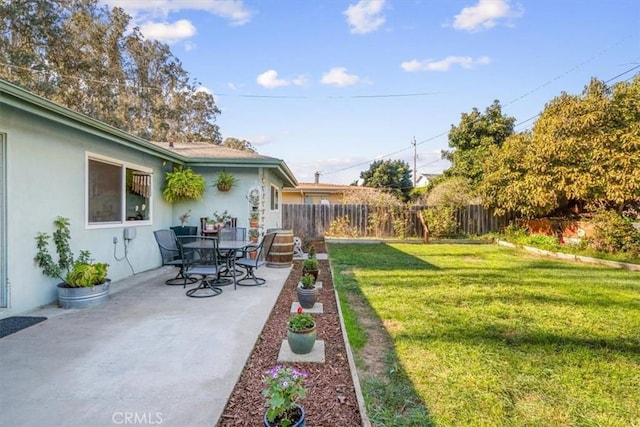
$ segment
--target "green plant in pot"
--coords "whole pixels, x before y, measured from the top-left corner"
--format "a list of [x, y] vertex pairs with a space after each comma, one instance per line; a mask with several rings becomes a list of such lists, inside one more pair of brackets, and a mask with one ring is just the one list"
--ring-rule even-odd
[[302, 270], [303, 277], [305, 274], [309, 274], [314, 277], [314, 281], [316, 281], [319, 273], [319, 262], [317, 258], [308, 258], [303, 261]]
[[[107, 280], [108, 264], [92, 262], [89, 251], [83, 250], [76, 259], [70, 248], [70, 219], [59, 216], [54, 221], [55, 230], [51, 236], [47, 233], [39, 233], [35, 236], [37, 251], [34, 260], [46, 276], [59, 279], [63, 282], [58, 285], [58, 297], [60, 306], [64, 308], [81, 308], [98, 304], [107, 300], [109, 291], [109, 278]], [[49, 250], [49, 241], [51, 237], [59, 260], [55, 261]]]
[[229, 191], [237, 181], [236, 177], [232, 173], [224, 171], [219, 171], [217, 178], [213, 184], [218, 188], [219, 191]]
[[262, 394], [267, 400], [268, 408], [264, 416], [264, 425], [268, 427], [273, 427], [277, 426], [286, 427], [293, 427], [304, 426], [305, 422], [305, 412], [299, 402], [306, 397], [306, 389], [303, 384], [303, 380], [307, 378], [307, 374], [294, 368], [279, 365], [266, 372], [262, 379], [263, 382], [266, 386]]
[[172, 172], [166, 172], [165, 187], [163, 191], [163, 197], [167, 202], [172, 203], [193, 200], [200, 200], [204, 194], [206, 186], [204, 178], [200, 175], [194, 172], [189, 168], [184, 169], [180, 166], [175, 168]]
[[317, 336], [315, 319], [313, 317], [310, 313], [305, 313], [302, 307], [298, 307], [297, 313], [288, 319], [287, 341], [293, 353], [300, 354], [306, 354], [311, 352], [315, 343]]
[[313, 308], [317, 300], [318, 290], [315, 285], [316, 281], [313, 275], [309, 274], [304, 274], [301, 278], [300, 282], [296, 290], [298, 301], [301, 307], [307, 309]]

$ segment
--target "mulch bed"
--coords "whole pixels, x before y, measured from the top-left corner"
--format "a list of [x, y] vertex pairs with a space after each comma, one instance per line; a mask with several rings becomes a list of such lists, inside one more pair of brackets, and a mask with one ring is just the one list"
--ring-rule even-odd
[[[355, 427], [362, 424], [342, 333], [328, 260], [319, 260], [320, 270], [318, 280], [322, 282], [322, 288], [319, 292], [318, 301], [323, 303], [323, 314], [314, 314], [317, 325], [317, 339], [325, 341], [325, 363], [291, 363], [285, 364], [309, 373], [305, 383], [307, 390], [307, 396], [301, 403], [306, 413], [306, 427], [331, 426]], [[217, 426], [261, 426], [266, 409], [265, 400], [261, 393], [264, 388], [262, 381], [264, 373], [275, 366], [282, 341], [286, 339], [286, 322], [291, 315], [290, 311], [292, 302], [297, 301], [295, 289], [301, 277], [302, 261], [295, 260], [290, 274], [267, 322], [223, 412]], [[326, 252], [323, 243], [317, 241], [315, 245], [317, 253]]]

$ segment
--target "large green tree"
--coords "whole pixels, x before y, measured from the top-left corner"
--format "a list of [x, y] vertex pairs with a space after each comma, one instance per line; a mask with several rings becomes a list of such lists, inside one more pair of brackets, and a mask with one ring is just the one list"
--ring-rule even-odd
[[369, 169], [360, 173], [360, 177], [363, 181], [364, 186], [383, 189], [393, 194], [403, 201], [407, 201], [411, 190], [413, 188], [412, 179], [412, 171], [407, 162], [400, 160], [379, 160], [371, 163]]
[[443, 151], [441, 156], [451, 162], [451, 166], [443, 172], [443, 178], [458, 177], [466, 178], [475, 190], [482, 180], [483, 171], [482, 166], [489, 153], [491, 147], [495, 146], [500, 147], [503, 143], [513, 132], [515, 118], [503, 115], [499, 101], [495, 100], [491, 106], [487, 107], [484, 114], [474, 107], [471, 113], [462, 113], [460, 123], [456, 126], [452, 125], [448, 138], [448, 143], [451, 150]]
[[580, 96], [563, 93], [548, 103], [530, 133], [510, 137], [500, 148], [494, 147], [484, 165], [484, 180], [480, 189], [488, 203], [501, 209], [518, 211], [526, 216], [535, 216], [547, 214], [557, 209], [563, 209], [571, 205], [612, 208], [620, 212], [631, 203], [640, 201], [640, 76], [636, 76], [632, 81], [618, 83], [611, 87], [596, 79], [592, 79]]
[[13, 0], [0, 2], [0, 74], [1, 78], [61, 104], [149, 140], [206, 141], [220, 144], [221, 138], [215, 120], [219, 112], [211, 94], [200, 89], [198, 82], [192, 79], [166, 44], [145, 39], [137, 28], [127, 30], [132, 18], [120, 8], [98, 7], [98, 0]]

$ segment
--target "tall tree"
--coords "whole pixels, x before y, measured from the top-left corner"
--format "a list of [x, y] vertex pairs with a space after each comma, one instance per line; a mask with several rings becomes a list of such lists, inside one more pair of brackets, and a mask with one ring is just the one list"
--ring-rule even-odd
[[571, 95], [564, 93], [550, 101], [535, 124], [531, 133], [515, 136], [508, 139], [501, 148], [494, 147], [484, 166], [485, 177], [481, 190], [488, 203], [499, 208], [518, 211], [528, 216], [543, 215], [570, 205], [613, 208], [620, 212], [631, 203], [640, 201], [640, 76], [636, 76], [631, 82], [621, 82], [609, 87], [603, 82], [593, 78], [580, 95]]
[[242, 140], [232, 137], [228, 137], [223, 140], [222, 144], [223, 146], [236, 149], [250, 152], [255, 153], [257, 152], [254, 146], [247, 140]]
[[158, 140], [206, 141], [220, 144], [221, 138], [215, 120], [220, 113], [211, 94], [201, 89], [197, 81], [193, 80], [167, 45], [156, 41], [145, 40], [138, 29], [128, 30], [131, 19], [121, 8], [98, 7], [98, 0], [13, 0], [0, 2], [0, 61], [6, 65], [0, 68], [0, 77], [68, 107], [147, 139]]
[[373, 162], [367, 170], [360, 173], [360, 178], [363, 179], [363, 185], [365, 186], [384, 189], [404, 201], [408, 200], [410, 191], [413, 188], [411, 170], [407, 162], [400, 160], [379, 160]]
[[443, 151], [442, 156], [451, 162], [451, 167], [444, 171], [443, 178], [456, 177], [462, 177], [468, 179], [474, 190], [482, 180], [482, 165], [489, 153], [490, 146], [501, 146], [507, 137], [513, 134], [515, 118], [503, 115], [499, 101], [495, 100], [491, 106], [487, 107], [484, 113], [480, 113], [477, 108], [473, 108], [471, 114], [463, 113], [458, 126], [452, 125], [449, 135], [449, 145], [453, 150]]

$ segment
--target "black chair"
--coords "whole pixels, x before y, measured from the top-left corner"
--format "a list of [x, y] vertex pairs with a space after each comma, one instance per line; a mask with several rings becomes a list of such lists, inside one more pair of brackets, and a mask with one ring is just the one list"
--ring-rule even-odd
[[[245, 251], [247, 256], [236, 260], [235, 265], [246, 268], [246, 275], [237, 281], [237, 285], [248, 286], [255, 286], [264, 284], [267, 280], [255, 276], [255, 270], [266, 264], [266, 259], [270, 250], [275, 237], [277, 233], [267, 233], [258, 245], [249, 248]], [[250, 255], [252, 252], [256, 255], [252, 258]]]
[[195, 276], [199, 276], [200, 282], [198, 286], [187, 291], [186, 295], [190, 297], [201, 298], [217, 296], [223, 292], [218, 286], [223, 283], [220, 274], [226, 264], [221, 263], [218, 257], [218, 239], [204, 236], [178, 236], [178, 245], [180, 250], [180, 254], [184, 264], [183, 273], [185, 280], [191, 279]]
[[185, 286], [196, 282], [197, 278], [186, 278], [183, 273], [184, 267], [184, 263], [181, 256], [176, 236], [173, 230], [169, 229], [163, 229], [159, 230], [154, 230], [154, 236], [159, 248], [162, 260], [162, 267], [167, 265], [177, 267], [180, 269], [176, 277], [169, 279], [164, 283], [167, 285], [181, 285]]
[[176, 236], [193, 235], [197, 235], [198, 233], [198, 227], [196, 226], [174, 226], [169, 229], [173, 230]]

